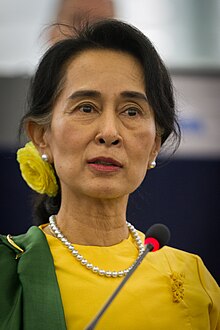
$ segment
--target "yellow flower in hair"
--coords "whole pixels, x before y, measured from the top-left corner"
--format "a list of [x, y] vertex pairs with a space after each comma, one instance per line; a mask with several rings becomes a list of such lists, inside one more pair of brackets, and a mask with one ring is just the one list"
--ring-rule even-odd
[[31, 188], [35, 191], [41, 194], [46, 194], [51, 197], [57, 195], [58, 187], [53, 167], [48, 162], [44, 162], [41, 157], [39, 153], [35, 147], [32, 142], [28, 142], [25, 147], [21, 148], [17, 151], [17, 160], [19, 163], [22, 176], [30, 188]]

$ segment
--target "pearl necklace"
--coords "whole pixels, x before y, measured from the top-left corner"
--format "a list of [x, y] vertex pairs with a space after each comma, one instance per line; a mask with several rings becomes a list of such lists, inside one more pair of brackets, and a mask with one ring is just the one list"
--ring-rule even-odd
[[136, 229], [128, 222], [126, 222], [128, 228], [132, 236], [135, 241], [138, 248], [139, 252], [138, 256], [134, 263], [128, 268], [120, 271], [112, 271], [100, 269], [99, 267], [95, 266], [84, 258], [67, 239], [62, 233], [58, 227], [56, 223], [56, 220], [55, 215], [51, 215], [49, 218], [51, 232], [66, 246], [78, 262], [87, 269], [91, 271], [95, 274], [102, 276], [110, 277], [114, 278], [121, 277], [125, 276], [133, 267], [137, 260], [143, 253], [145, 249], [140, 237], [139, 236]]

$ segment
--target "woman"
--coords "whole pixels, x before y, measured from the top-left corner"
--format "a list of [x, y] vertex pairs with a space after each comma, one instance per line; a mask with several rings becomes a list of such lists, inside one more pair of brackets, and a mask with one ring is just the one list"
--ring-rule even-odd
[[[140, 185], [148, 170], [155, 167], [157, 156], [161, 147], [169, 136], [178, 137], [178, 126], [176, 121], [171, 83], [165, 67], [149, 40], [140, 32], [127, 24], [113, 20], [107, 20], [86, 27], [76, 36], [55, 44], [44, 56], [33, 79], [30, 109], [21, 122], [31, 141], [23, 148], [18, 151], [18, 159], [23, 177], [32, 188], [43, 195], [35, 211], [40, 227], [31, 227], [26, 234], [16, 237], [1, 237], [0, 253], [1, 281], [1, 329], [84, 329], [131, 268], [143, 250], [143, 235], [126, 222], [126, 211], [129, 194]], [[219, 329], [220, 292], [216, 283], [197, 256], [164, 246], [160, 251], [148, 255], [97, 325], [97, 329]]]

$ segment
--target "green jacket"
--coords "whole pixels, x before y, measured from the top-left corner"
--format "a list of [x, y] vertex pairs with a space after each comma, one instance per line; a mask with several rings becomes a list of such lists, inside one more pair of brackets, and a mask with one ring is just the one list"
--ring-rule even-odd
[[65, 330], [66, 328], [63, 308], [52, 257], [49, 247], [44, 234], [38, 227], [32, 226], [27, 233], [19, 236], [12, 237], [12, 240], [0, 234], [0, 330]]

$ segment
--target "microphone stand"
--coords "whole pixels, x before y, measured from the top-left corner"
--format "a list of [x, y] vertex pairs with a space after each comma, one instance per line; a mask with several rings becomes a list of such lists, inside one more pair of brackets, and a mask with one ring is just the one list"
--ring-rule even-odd
[[115, 298], [120, 291], [131, 276], [143, 260], [148, 253], [154, 249], [154, 246], [150, 243], [148, 244], [147, 244], [145, 249], [143, 253], [136, 261], [133, 267], [124, 278], [120, 284], [113, 293], [96, 316], [85, 329], [86, 330], [93, 330], [100, 319], [106, 310]]

